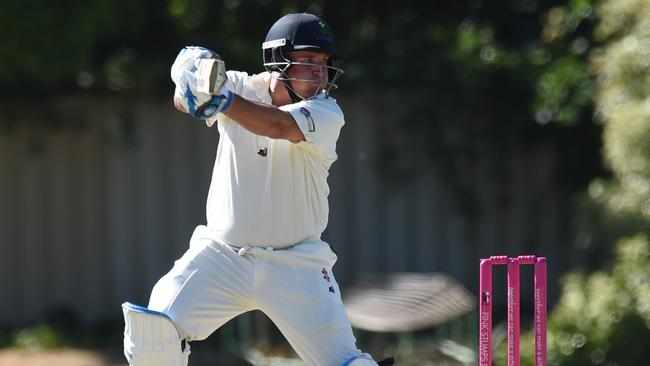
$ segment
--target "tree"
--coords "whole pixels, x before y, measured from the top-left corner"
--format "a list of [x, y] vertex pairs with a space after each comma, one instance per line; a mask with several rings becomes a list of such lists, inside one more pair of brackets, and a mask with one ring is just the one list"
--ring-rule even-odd
[[[650, 2], [642, 0], [604, 0], [599, 7], [600, 21], [596, 31], [597, 37], [603, 40], [605, 46], [593, 53], [593, 68], [600, 81], [596, 100], [598, 115], [604, 126], [603, 137], [605, 158], [613, 174], [611, 178], [600, 178], [591, 183], [584, 201], [585, 216], [581, 237], [585, 248], [595, 247], [610, 254], [613, 246], [615, 255], [613, 264], [589, 274], [574, 273], [565, 278], [561, 298], [549, 319], [549, 364], [564, 365], [645, 365], [650, 358], [647, 342], [650, 335], [650, 102]], [[532, 359], [532, 348], [526, 348], [523, 359]]]
[[[53, 126], [59, 121], [75, 125], [69, 118], [51, 118], [55, 96], [74, 94], [109, 96], [136, 101], [144, 97], [167, 98], [170, 91], [169, 66], [180, 47], [193, 43], [216, 50], [231, 68], [253, 72], [262, 71], [260, 45], [271, 23], [286, 12], [310, 11], [325, 18], [335, 31], [337, 42], [345, 56], [341, 63], [346, 72], [340, 80], [343, 92], [366, 90], [404, 95], [411, 106], [404, 109], [396, 98], [387, 108], [405, 111], [401, 120], [391, 123], [401, 128], [381, 134], [382, 170], [396, 177], [396, 182], [411, 177], [418, 169], [411, 164], [422, 156], [437, 156], [449, 163], [448, 174], [464, 175], [457, 166], [479, 154], [503, 155], [546, 141], [563, 155], [559, 168], [573, 191], [590, 181], [601, 165], [594, 152], [598, 147], [599, 126], [592, 122], [595, 79], [586, 66], [589, 51], [594, 45], [592, 30], [595, 18], [591, 0], [537, 0], [494, 2], [371, 1], [313, 0], [168, 0], [162, 3], [151, 0], [109, 0], [20, 3], [0, 0], [0, 93], [0, 132], [15, 124], [28, 111], [30, 120]], [[442, 126], [453, 126], [462, 139], [445, 139]], [[36, 99], [40, 108], [25, 108]], [[579, 151], [570, 151], [571, 146], [584, 146]]]
[[[480, 1], [439, 3], [427, 1], [397, 2], [385, 0], [352, 2], [340, 1], [261, 0], [255, 1], [225, 0], [169, 0], [163, 3], [154, 1], [98, 0], [87, 2], [67, 0], [55, 4], [41, 0], [27, 4], [0, 0], [0, 82], [5, 86], [0, 92], [7, 97], [43, 95], [84, 91], [96, 92], [143, 93], [158, 95], [169, 86], [168, 67], [181, 45], [198, 44], [215, 49], [235, 68], [253, 72], [261, 70], [259, 45], [270, 24], [281, 15], [289, 12], [310, 11], [322, 16], [338, 31], [338, 42], [345, 55], [344, 64], [347, 72], [342, 81], [348, 87], [369, 87], [408, 88], [422, 93], [432, 89], [450, 91], [449, 100], [463, 100], [462, 110], [468, 101], [494, 94], [495, 109], [507, 107], [514, 120], [544, 124], [553, 121], [576, 125], [592, 104], [593, 82], [583, 63], [593, 42], [590, 37], [594, 17], [590, 0], [502, 2], [486, 4]], [[495, 104], [501, 100], [509, 101], [506, 105]], [[459, 107], [458, 101], [449, 107]]]

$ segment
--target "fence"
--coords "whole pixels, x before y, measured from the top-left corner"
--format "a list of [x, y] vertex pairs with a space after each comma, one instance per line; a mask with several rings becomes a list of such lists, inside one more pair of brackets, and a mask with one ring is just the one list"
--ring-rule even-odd
[[[145, 304], [152, 285], [184, 251], [194, 226], [204, 222], [204, 207], [219, 133], [175, 112], [167, 101], [105, 100], [71, 97], [57, 99], [47, 117], [61, 121], [62, 127], [45, 127], [19, 119], [13, 129], [0, 135], [0, 325], [18, 326], [35, 321], [54, 308], [70, 308], [86, 323], [120, 316], [119, 304], [126, 299]], [[549, 257], [549, 299], [553, 302], [555, 276], [581, 259], [571, 255], [570, 196], [557, 167], [560, 158], [553, 139], [540, 139], [531, 144], [508, 140], [477, 139], [469, 122], [432, 120], [433, 132], [409, 135], [400, 131], [413, 116], [405, 114], [406, 107], [383, 110], [376, 107], [390, 104], [391, 94], [373, 98], [361, 94], [344, 97], [347, 122], [338, 145], [339, 159], [331, 171], [330, 224], [324, 236], [340, 254], [335, 273], [343, 287], [363, 272], [440, 271], [449, 273], [473, 291], [477, 286], [477, 258], [500, 253], [517, 254], [532, 253]]]

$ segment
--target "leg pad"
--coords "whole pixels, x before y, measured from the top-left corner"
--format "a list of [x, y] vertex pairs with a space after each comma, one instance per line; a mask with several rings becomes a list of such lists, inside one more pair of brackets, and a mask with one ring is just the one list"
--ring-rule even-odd
[[185, 350], [182, 346], [182, 341], [174, 323], [166, 314], [150, 310], [140, 306], [125, 302], [122, 306], [125, 321], [124, 342], [124, 353], [130, 366], [186, 366], [190, 351], [189, 344], [185, 343]]

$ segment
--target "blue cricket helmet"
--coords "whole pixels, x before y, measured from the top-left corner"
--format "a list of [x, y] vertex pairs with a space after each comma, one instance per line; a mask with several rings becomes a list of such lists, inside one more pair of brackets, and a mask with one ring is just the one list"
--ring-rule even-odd
[[[302, 50], [320, 52], [328, 54], [333, 58], [339, 58], [340, 54], [336, 46], [332, 30], [323, 20], [313, 14], [305, 13], [297, 13], [285, 15], [274, 23], [270, 29], [263, 45], [263, 49], [267, 50], [271, 50], [279, 46], [284, 53], [294, 51]], [[265, 57], [264, 62], [269, 61], [269, 58]], [[265, 56], [269, 53], [270, 52], [265, 52]]]
[[327, 94], [330, 89], [338, 87], [333, 83], [344, 70], [333, 66], [332, 60], [340, 58], [341, 54], [336, 46], [332, 30], [321, 18], [309, 13], [296, 13], [283, 16], [272, 25], [262, 45], [263, 63], [268, 72], [275, 71], [282, 73], [280, 78], [291, 89], [289, 82], [291, 80], [286, 73], [292, 63], [287, 57], [287, 53], [295, 51], [310, 51], [323, 53], [331, 55], [327, 65], [329, 70], [328, 75], [329, 82], [325, 89]]

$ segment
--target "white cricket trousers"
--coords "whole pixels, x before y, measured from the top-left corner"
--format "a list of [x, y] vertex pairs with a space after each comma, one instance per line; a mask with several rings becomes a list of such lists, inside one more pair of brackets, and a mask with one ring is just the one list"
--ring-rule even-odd
[[287, 249], [274, 250], [255, 247], [236, 252], [232, 247], [217, 242], [210, 238], [210, 230], [204, 226], [198, 226], [191, 237], [189, 249], [174, 265], [170, 272], [163, 276], [153, 288], [148, 309], [166, 313], [175, 323], [183, 339], [190, 341], [204, 339], [231, 319], [247, 311], [258, 309], [265, 313], [279, 329], [299, 356], [309, 365], [328, 366], [342, 366], [347, 360], [363, 355], [356, 347], [356, 341], [341, 299], [339, 287], [332, 273], [332, 268], [337, 258], [327, 243], [317, 238], [305, 241]]

